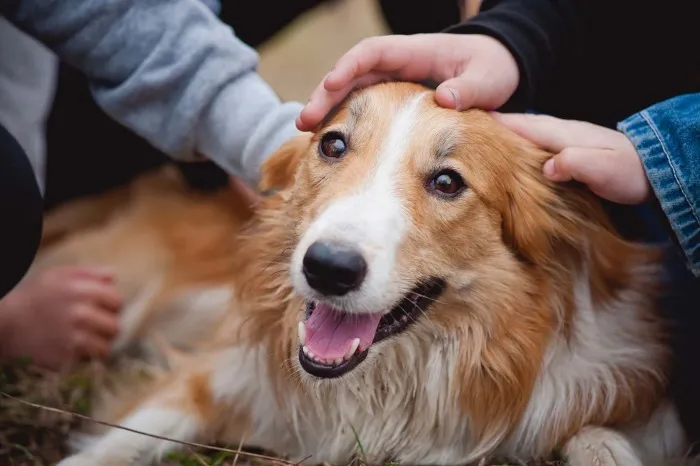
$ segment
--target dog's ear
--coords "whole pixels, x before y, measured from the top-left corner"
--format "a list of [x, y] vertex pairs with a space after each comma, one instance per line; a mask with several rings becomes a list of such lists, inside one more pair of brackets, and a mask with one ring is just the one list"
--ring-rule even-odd
[[575, 214], [567, 207], [568, 201], [561, 195], [563, 190], [546, 179], [542, 173], [542, 165], [552, 155], [536, 149], [528, 149], [519, 160], [520, 166], [511, 172], [508, 178], [510, 186], [506, 189], [507, 195], [503, 202], [503, 237], [506, 244], [520, 257], [532, 263], [544, 264], [552, 259], [553, 249], [557, 243], [575, 241], [573, 227]]
[[265, 161], [261, 168], [261, 172], [260, 181], [258, 185], [259, 191], [264, 194], [268, 194], [277, 191], [283, 190], [292, 186], [294, 182], [296, 172], [311, 142], [312, 133], [302, 133], [286, 142], [274, 153]]

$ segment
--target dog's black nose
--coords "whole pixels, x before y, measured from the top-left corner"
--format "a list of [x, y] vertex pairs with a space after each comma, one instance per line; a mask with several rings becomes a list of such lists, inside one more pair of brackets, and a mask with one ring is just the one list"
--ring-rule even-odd
[[335, 243], [326, 243], [316, 241], [308, 249], [303, 260], [303, 272], [309, 285], [324, 296], [341, 296], [360, 287], [367, 273], [367, 264], [361, 253], [349, 247]]

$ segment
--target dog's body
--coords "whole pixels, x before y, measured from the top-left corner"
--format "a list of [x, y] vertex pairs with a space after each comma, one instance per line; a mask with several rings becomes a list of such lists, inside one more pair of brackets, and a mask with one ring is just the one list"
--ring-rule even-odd
[[[654, 305], [657, 253], [621, 240], [612, 232], [595, 198], [580, 188], [552, 186], [539, 174], [546, 156], [478, 111], [460, 113], [437, 108], [429, 91], [410, 84], [385, 84], [358, 93], [333, 114], [313, 138], [303, 136], [282, 148], [263, 169], [266, 187], [295, 183], [261, 202], [253, 216], [233, 193], [193, 197], [166, 174], [145, 180], [141, 195], [129, 194], [130, 202], [96, 201], [115, 207], [95, 225], [59, 236], [51, 226], [70, 211], [100, 209], [68, 206], [47, 223], [53, 239], [37, 261], [37, 270], [53, 264], [94, 262], [115, 266], [127, 297], [124, 337], [119, 340], [119, 351], [150, 341], [157, 332], [170, 344], [193, 352], [153, 386], [103, 407], [102, 419], [167, 438], [255, 445], [310, 463], [346, 463], [361, 451], [371, 464], [391, 460], [404, 464], [470, 464], [484, 457], [538, 458], [560, 448], [573, 466], [662, 464], [685, 453], [683, 434], [664, 388], [669, 359]], [[61, 465], [148, 464], [176, 444], [111, 428], [95, 435]]]

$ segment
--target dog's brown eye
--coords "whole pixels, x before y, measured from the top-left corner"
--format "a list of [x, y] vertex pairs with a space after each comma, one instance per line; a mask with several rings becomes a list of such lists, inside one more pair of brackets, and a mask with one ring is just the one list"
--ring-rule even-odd
[[346, 154], [347, 146], [342, 134], [335, 132], [329, 132], [322, 136], [319, 146], [319, 150], [324, 157], [335, 159], [340, 158]]
[[429, 188], [437, 194], [444, 197], [454, 197], [464, 190], [466, 186], [465, 182], [459, 174], [452, 170], [443, 170], [436, 174], [430, 181]]

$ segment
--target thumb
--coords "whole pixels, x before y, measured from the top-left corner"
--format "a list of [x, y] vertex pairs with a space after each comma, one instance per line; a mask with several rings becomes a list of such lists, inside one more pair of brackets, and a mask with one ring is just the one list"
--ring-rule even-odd
[[472, 74], [464, 74], [457, 77], [445, 81], [437, 87], [435, 94], [435, 101], [442, 107], [451, 109], [455, 109], [459, 111], [468, 109], [478, 104], [480, 85], [479, 80], [475, 79]]

